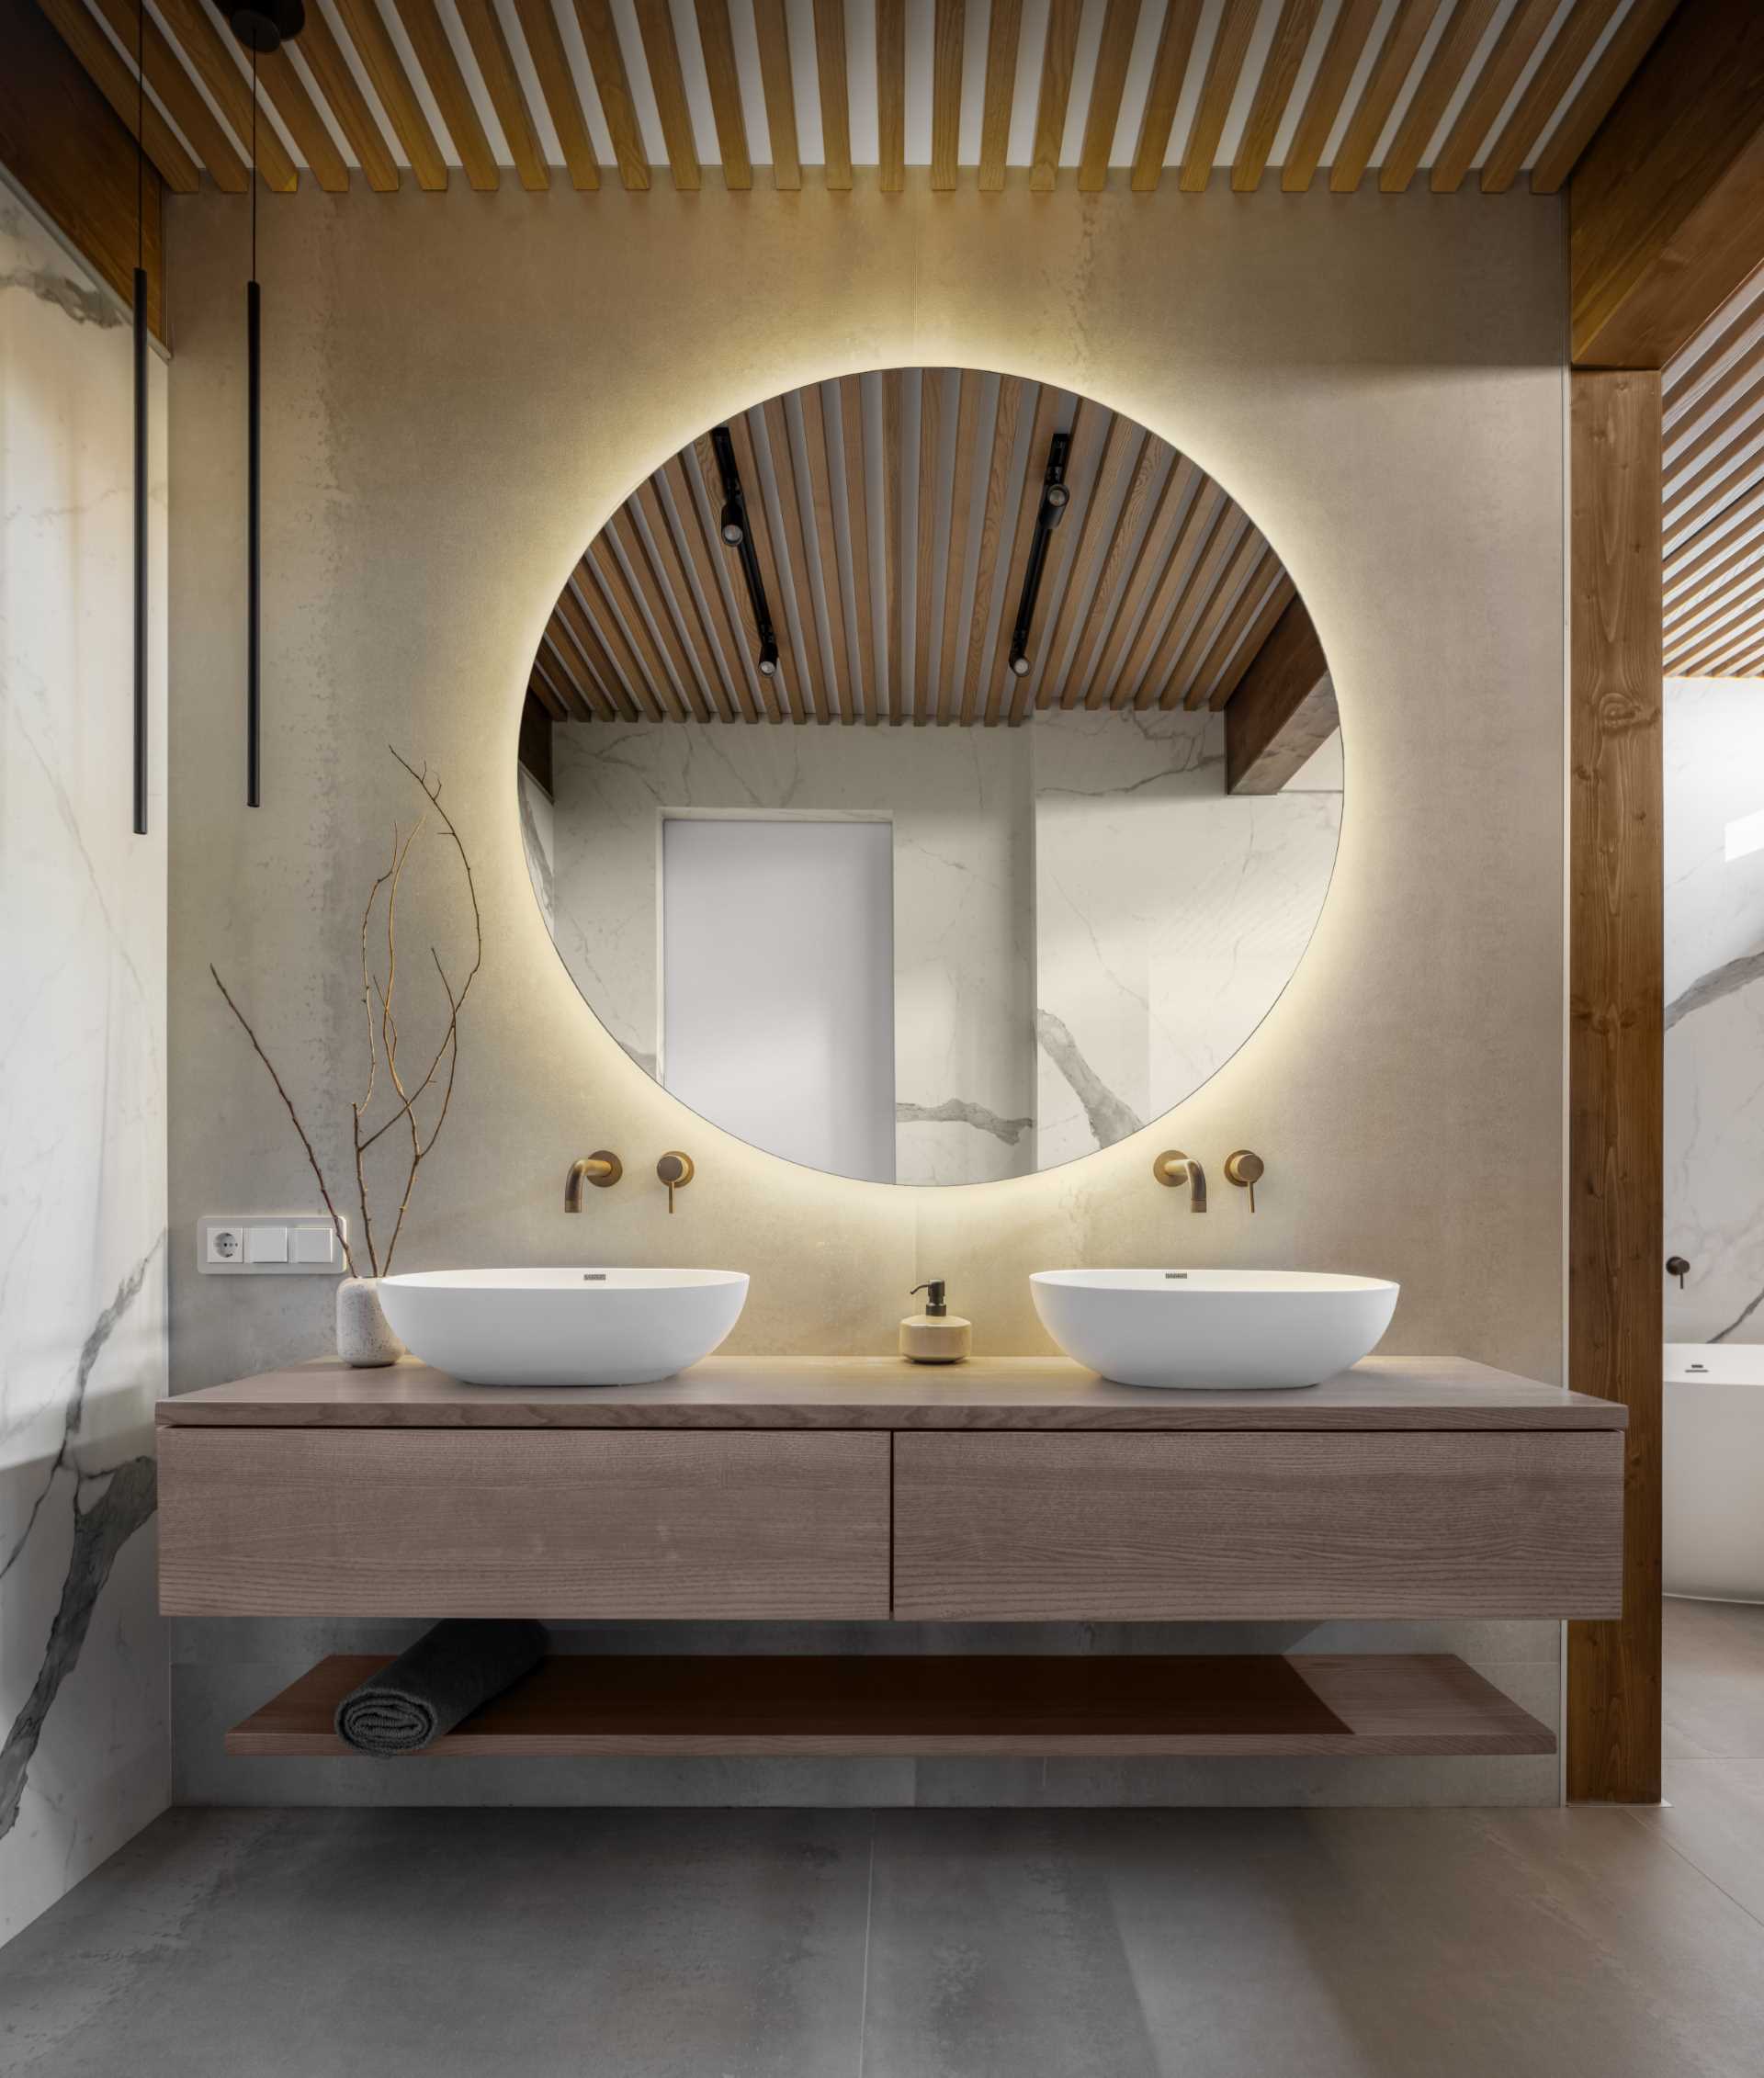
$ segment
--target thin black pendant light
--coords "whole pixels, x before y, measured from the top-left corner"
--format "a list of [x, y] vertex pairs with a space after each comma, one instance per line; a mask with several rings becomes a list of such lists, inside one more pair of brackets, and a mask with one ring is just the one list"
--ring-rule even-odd
[[251, 53], [252, 131], [249, 173], [251, 186], [251, 265], [247, 288], [247, 391], [248, 417], [246, 801], [254, 808], [261, 804], [261, 299], [257, 273], [257, 125], [259, 119], [257, 66], [258, 55], [277, 51], [305, 26], [303, 0], [258, 0], [258, 4], [235, 6], [228, 17], [234, 36]]
[[148, 307], [144, 246], [144, 2], [138, 6], [137, 52], [137, 261], [133, 274], [134, 620], [133, 625], [133, 831], [140, 836], [147, 834], [148, 630]]

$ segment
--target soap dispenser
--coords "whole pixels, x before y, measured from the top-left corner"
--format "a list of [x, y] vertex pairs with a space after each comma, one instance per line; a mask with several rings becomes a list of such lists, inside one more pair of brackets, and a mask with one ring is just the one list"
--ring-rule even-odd
[[945, 1282], [940, 1279], [913, 1288], [914, 1294], [922, 1291], [927, 1293], [925, 1312], [902, 1318], [899, 1327], [899, 1352], [907, 1361], [923, 1363], [954, 1363], [967, 1360], [971, 1347], [971, 1323], [967, 1319], [948, 1313]]

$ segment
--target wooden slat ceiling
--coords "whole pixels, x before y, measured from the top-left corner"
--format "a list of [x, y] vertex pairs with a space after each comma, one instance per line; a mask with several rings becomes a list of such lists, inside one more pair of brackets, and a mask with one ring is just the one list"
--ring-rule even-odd
[[[1405, 189], [1424, 175], [1434, 190], [1506, 191], [1525, 173], [1535, 191], [1555, 193], [1671, 11], [1675, 0], [308, 0], [308, 26], [294, 45], [263, 62], [258, 166], [266, 187], [446, 187], [456, 170], [481, 190], [511, 175], [526, 187], [650, 187], [853, 186], [854, 167], [873, 168], [884, 191], [902, 187], [907, 166], [927, 167], [932, 189], [1001, 188], [1009, 168], [1026, 169], [1031, 189], [1117, 186], [1198, 193], [1224, 168], [1232, 188]], [[172, 188], [243, 187], [250, 152], [250, 96], [241, 53], [209, 0], [150, 0], [146, 148]], [[136, 0], [41, 0], [38, 2], [132, 130]]]
[[1663, 375], [1664, 439], [1665, 665], [1670, 675], [1764, 678], [1764, 270], [1758, 271], [1668, 367]]
[[[722, 490], [707, 434], [671, 459], [636, 490], [587, 549], [559, 598], [533, 668], [530, 691], [556, 719], [1019, 725], [1039, 707], [1223, 708], [1295, 593], [1282, 565], [1240, 508], [1187, 458], [1132, 421], [1053, 387], [970, 370], [908, 368], [810, 385], [752, 409], [729, 425], [781, 660], [775, 677], [757, 672], [758, 639], [738, 557], [718, 533]], [[1052, 436], [1070, 434], [1069, 506], [1052, 537], [1028, 648], [1030, 672], [1016, 677], [1006, 663]]]

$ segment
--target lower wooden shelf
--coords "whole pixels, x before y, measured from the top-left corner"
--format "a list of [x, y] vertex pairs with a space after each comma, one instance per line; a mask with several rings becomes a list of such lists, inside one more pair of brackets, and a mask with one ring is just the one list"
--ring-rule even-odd
[[[554, 1656], [427, 1749], [435, 1756], [1442, 1756], [1553, 1754], [1554, 1734], [1453, 1654], [1400, 1655], [1064, 1656], [973, 1655]], [[376, 1655], [330, 1655], [225, 1735], [226, 1751], [240, 1756], [351, 1756], [333, 1728], [337, 1702], [386, 1659]]]

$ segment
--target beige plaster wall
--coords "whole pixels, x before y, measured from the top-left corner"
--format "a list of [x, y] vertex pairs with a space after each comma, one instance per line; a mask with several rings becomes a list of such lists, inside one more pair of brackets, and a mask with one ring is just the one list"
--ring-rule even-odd
[[[1563, 273], [1560, 210], [1529, 196], [1233, 196], [825, 195], [811, 184], [799, 195], [472, 194], [269, 198], [261, 215], [266, 327], [266, 805], [248, 812], [243, 788], [243, 212], [234, 199], [173, 198], [171, 1123], [174, 1383], [182, 1390], [325, 1349], [328, 1282], [199, 1279], [192, 1268], [198, 1215], [313, 1203], [298, 1148], [206, 974], [211, 958], [255, 1014], [338, 1177], [358, 1052], [351, 972], [359, 901], [411, 791], [382, 749], [390, 741], [437, 766], [477, 865], [490, 957], [470, 1012], [454, 1115], [408, 1229], [401, 1267], [586, 1260], [746, 1267], [753, 1292], [731, 1350], [882, 1351], [918, 1280], [943, 1275], [985, 1351], [1043, 1350], [1025, 1273], [1058, 1263], [1278, 1264], [1383, 1272], [1405, 1286], [1387, 1350], [1456, 1352], [1555, 1379], [1562, 1309]], [[1276, 1011], [1231, 1063], [1165, 1123], [1067, 1169], [970, 1189], [918, 1191], [833, 1180], [747, 1149], [681, 1110], [601, 1033], [553, 954], [526, 878], [512, 782], [521, 686], [548, 606], [580, 548], [633, 483], [692, 433], [764, 395], [832, 373], [904, 363], [989, 366], [1090, 391], [1176, 443], [1242, 502], [1299, 583], [1335, 672], [1346, 742], [1346, 812], [1336, 880], [1310, 952]], [[1152, 1153], [1177, 1143], [1214, 1165], [1242, 1144], [1268, 1158], [1256, 1216], [1228, 1190], [1202, 1219], [1149, 1177]], [[572, 1221], [560, 1209], [568, 1160], [602, 1144], [623, 1154], [628, 1180]], [[699, 1177], [671, 1220], [651, 1166], [673, 1145], [695, 1154]]]

